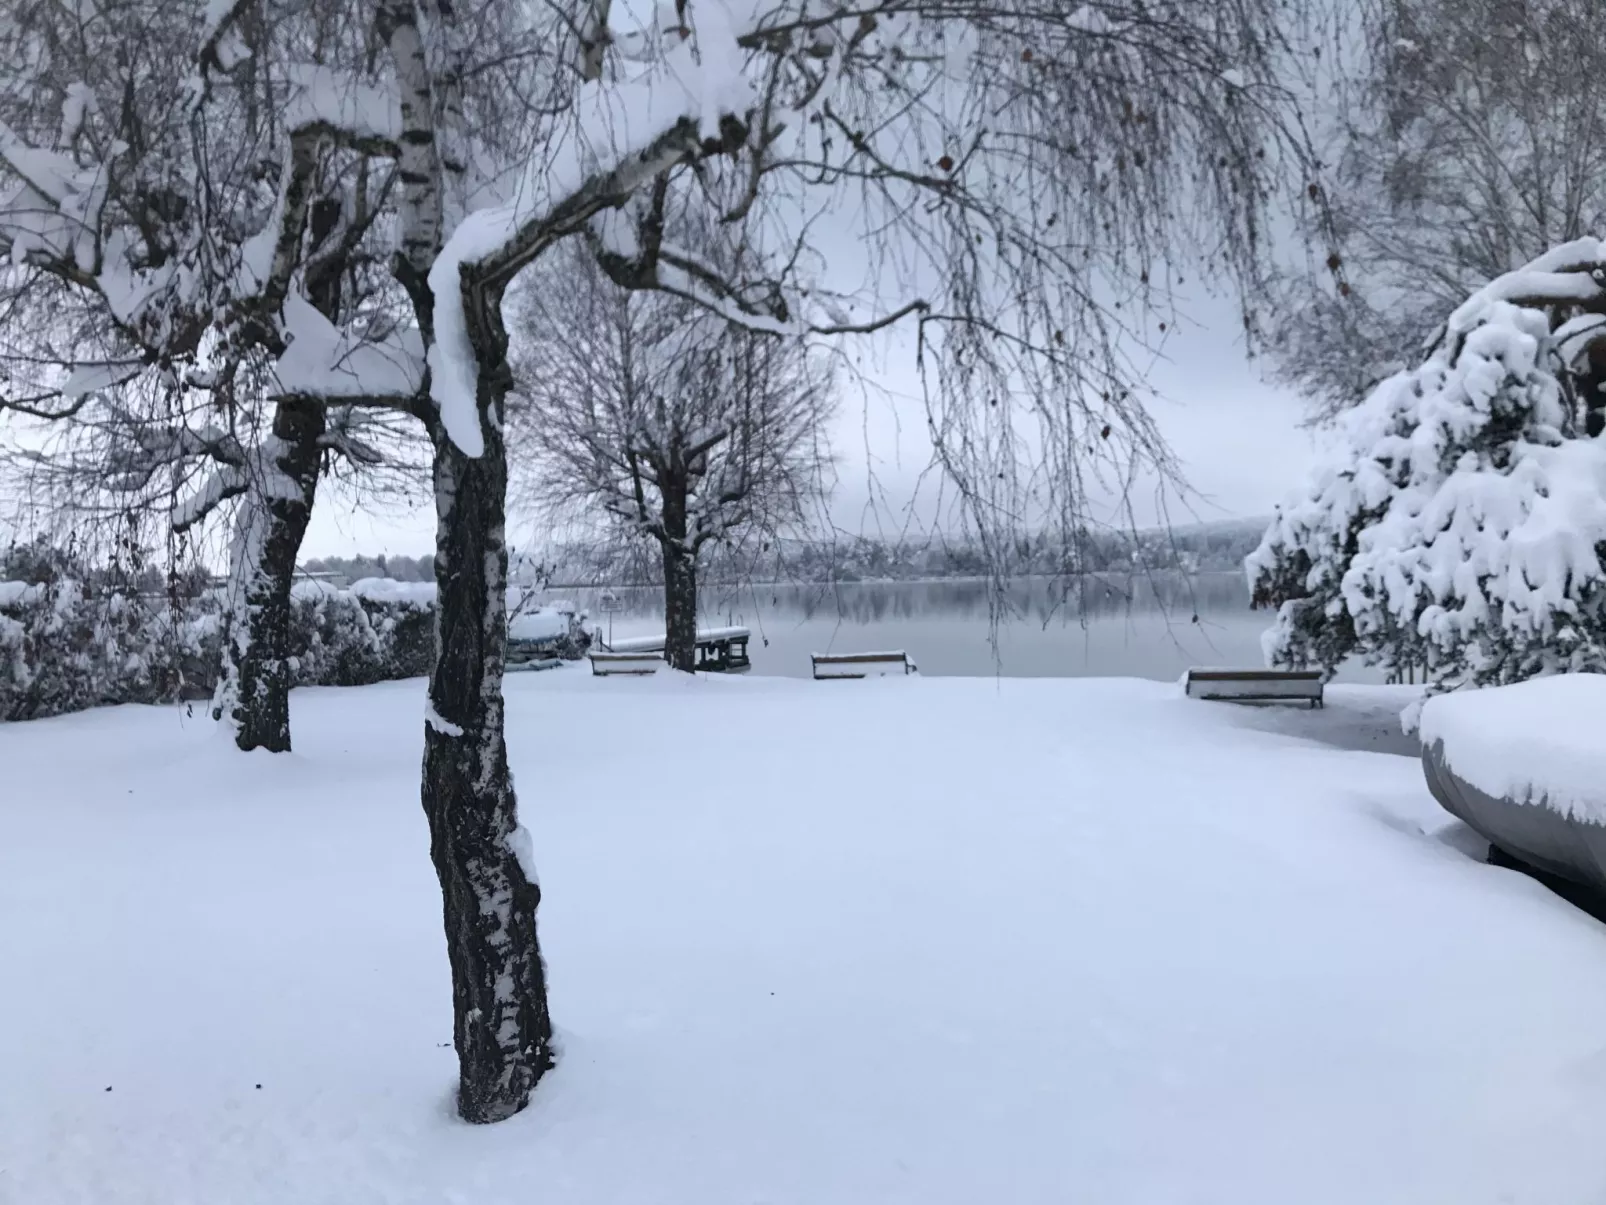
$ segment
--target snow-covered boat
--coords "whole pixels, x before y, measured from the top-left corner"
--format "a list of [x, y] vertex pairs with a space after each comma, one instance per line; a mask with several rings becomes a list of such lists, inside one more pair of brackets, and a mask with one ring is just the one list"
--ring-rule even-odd
[[1428, 786], [1439, 804], [1505, 853], [1535, 869], [1582, 884], [1606, 897], [1606, 753], [1599, 736], [1599, 718], [1606, 707], [1606, 674], [1569, 674], [1484, 690], [1458, 692], [1429, 700], [1421, 716], [1422, 758]]

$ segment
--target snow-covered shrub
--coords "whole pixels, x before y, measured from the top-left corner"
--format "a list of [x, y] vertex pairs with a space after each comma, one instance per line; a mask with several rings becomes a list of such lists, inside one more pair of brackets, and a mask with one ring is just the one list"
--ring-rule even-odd
[[386, 649], [361, 604], [347, 593], [319, 583], [302, 581], [294, 586], [290, 644], [296, 685], [362, 685], [386, 679]]
[[[0, 582], [0, 719], [17, 720], [60, 714], [106, 703], [154, 703], [189, 697], [199, 666], [215, 661], [215, 640], [209, 650], [194, 626], [171, 614], [167, 606], [132, 593], [89, 589], [73, 578], [59, 578], [44, 583]], [[204, 678], [216, 671], [198, 670]]]
[[1278, 511], [1259, 549], [1245, 561], [1255, 605], [1278, 607], [1277, 621], [1263, 639], [1270, 664], [1333, 669], [1351, 654], [1396, 673], [1418, 667], [1438, 688], [1503, 683], [1566, 670], [1606, 670], [1606, 442], [1577, 436], [1567, 369], [1549, 313], [1504, 301], [1494, 286], [1451, 319], [1450, 336], [1420, 367], [1389, 378], [1338, 423], [1336, 450], [1301, 495]]
[[[0, 720], [40, 718], [109, 703], [158, 703], [211, 697], [221, 663], [222, 591], [175, 591], [172, 597], [110, 588], [101, 579], [88, 586], [75, 575], [94, 576], [66, 557], [53, 560], [34, 550], [23, 566], [34, 580], [0, 581]], [[292, 592], [291, 650], [296, 685], [350, 686], [428, 674], [434, 657], [434, 585], [366, 578], [343, 591], [320, 581], [297, 581]], [[582, 616], [566, 603], [518, 615], [514, 639], [539, 634], [543, 654], [579, 658], [589, 643]]]
[[354, 582], [347, 593], [364, 612], [384, 651], [385, 678], [425, 676], [430, 672], [434, 658], [434, 620], [435, 588], [433, 583], [396, 581], [392, 579], [368, 578]]

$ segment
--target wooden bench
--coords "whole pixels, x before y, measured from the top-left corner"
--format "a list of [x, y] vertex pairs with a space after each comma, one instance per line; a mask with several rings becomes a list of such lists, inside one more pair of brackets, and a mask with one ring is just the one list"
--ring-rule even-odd
[[868, 676], [904, 675], [918, 671], [904, 651], [855, 654], [815, 654], [811, 656], [814, 680], [862, 679]]
[[627, 651], [623, 652], [592, 652], [588, 654], [594, 676], [646, 676], [655, 674], [664, 663], [660, 653], [649, 651]]
[[1186, 680], [1186, 695], [1191, 698], [1248, 703], [1303, 702], [1314, 708], [1323, 706], [1323, 674], [1319, 671], [1189, 669]]

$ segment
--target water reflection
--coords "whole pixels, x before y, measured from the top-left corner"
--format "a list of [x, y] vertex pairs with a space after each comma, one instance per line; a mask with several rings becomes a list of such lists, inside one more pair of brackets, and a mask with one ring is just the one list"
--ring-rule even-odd
[[[753, 630], [754, 673], [808, 676], [810, 652], [906, 651], [926, 675], [1135, 676], [1172, 680], [1193, 665], [1262, 665], [1259, 637], [1271, 617], [1249, 611], [1247, 586], [1239, 573], [1220, 574], [1087, 577], [1067, 584], [1046, 579], [1023, 579], [1009, 583], [1001, 595], [986, 581], [867, 582], [827, 586], [791, 583], [708, 587], [703, 594], [702, 626], [745, 625]], [[662, 606], [657, 587], [614, 589], [621, 608], [610, 617], [617, 637], [662, 631]], [[610, 618], [597, 613], [600, 589], [555, 589], [550, 594], [571, 597], [606, 629]]]

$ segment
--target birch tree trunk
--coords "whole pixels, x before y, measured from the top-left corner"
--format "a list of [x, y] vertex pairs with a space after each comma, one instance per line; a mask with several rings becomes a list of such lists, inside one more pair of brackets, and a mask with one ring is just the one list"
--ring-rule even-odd
[[537, 1080], [551, 1065], [551, 1030], [536, 923], [540, 892], [529, 862], [528, 835], [519, 827], [505, 741], [502, 684], [506, 639], [507, 548], [505, 535], [506, 457], [500, 420], [486, 421], [486, 413], [499, 414], [504, 387], [482, 366], [479, 401], [485, 452], [475, 459], [462, 454], [437, 423], [434, 430], [437, 521], [436, 569], [438, 592], [435, 666], [430, 680], [422, 795], [431, 833], [431, 855], [443, 891], [445, 928], [453, 984], [454, 1036], [460, 1070], [458, 1111], [466, 1121], [481, 1123], [500, 1121], [524, 1109]]
[[233, 543], [221, 671], [214, 698], [213, 717], [230, 723], [238, 749], [286, 752], [291, 749], [289, 714], [292, 588], [295, 568], [316, 495], [325, 422], [322, 405], [302, 403], [278, 405], [271, 438], [265, 445], [240, 504]]

